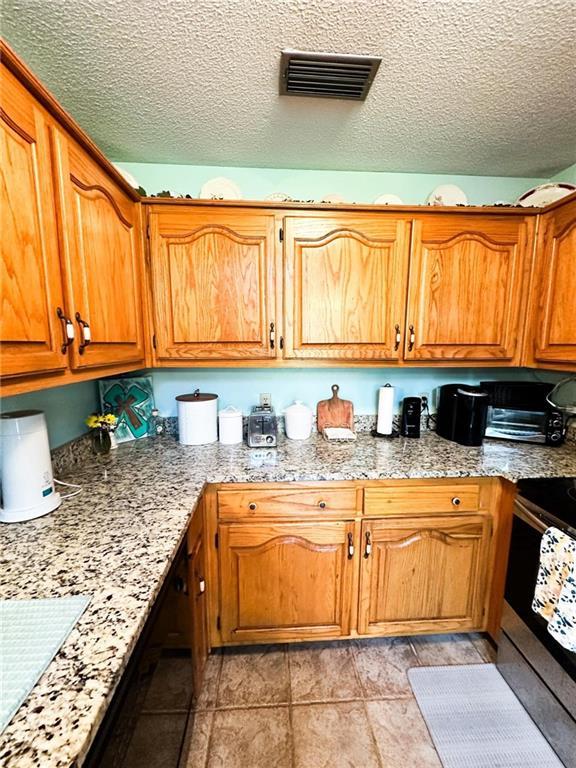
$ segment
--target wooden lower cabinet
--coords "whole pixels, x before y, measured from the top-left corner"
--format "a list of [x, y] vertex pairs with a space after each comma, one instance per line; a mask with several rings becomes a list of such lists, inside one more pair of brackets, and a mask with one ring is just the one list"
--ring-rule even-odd
[[350, 521], [318, 521], [311, 522], [272, 522], [220, 525], [218, 530], [221, 601], [221, 633], [223, 643], [270, 642], [294, 639], [335, 638], [348, 635], [350, 628], [350, 609], [357, 523]]
[[210, 577], [219, 587], [210, 594], [209, 640], [212, 646], [328, 639], [363, 636], [409, 635], [428, 633], [486, 631], [496, 638], [499, 631], [515, 486], [495, 478], [457, 480], [388, 480], [363, 484], [351, 482], [339, 488], [334, 483], [280, 484], [212, 486], [206, 495], [207, 526], [214, 545], [207, 550]]
[[358, 632], [363, 635], [413, 634], [420, 632], [464, 631], [481, 628], [483, 618], [487, 570], [487, 558], [491, 528], [489, 515], [453, 514], [447, 516], [369, 520], [362, 524], [362, 544], [363, 560], [360, 581]]

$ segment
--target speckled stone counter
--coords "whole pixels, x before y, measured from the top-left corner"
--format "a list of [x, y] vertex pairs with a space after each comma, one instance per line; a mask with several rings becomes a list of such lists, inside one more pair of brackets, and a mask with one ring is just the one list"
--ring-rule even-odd
[[513, 481], [523, 477], [576, 476], [576, 446], [570, 445], [558, 449], [488, 441], [480, 448], [464, 448], [426, 432], [420, 440], [377, 440], [363, 433], [355, 443], [329, 444], [316, 435], [301, 444], [281, 438], [278, 449], [262, 450], [223, 446], [182, 447], [171, 437], [125, 444], [106, 458], [91, 458], [88, 464], [61, 478], [82, 484], [83, 492], [43, 519], [0, 527], [1, 598], [58, 597], [77, 593], [88, 595], [92, 601], [65, 643], [0, 739], [0, 764], [6, 768], [53, 768], [82, 763], [184, 535], [191, 514], [206, 482], [254, 482], [380, 479], [389, 478], [500, 476]]

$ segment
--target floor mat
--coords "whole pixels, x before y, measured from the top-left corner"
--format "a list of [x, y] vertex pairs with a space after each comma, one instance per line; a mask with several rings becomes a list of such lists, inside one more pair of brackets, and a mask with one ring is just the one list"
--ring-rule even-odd
[[562, 768], [563, 765], [495, 666], [491, 664], [476, 664], [471, 665], [411, 668], [408, 675], [414, 693], [444, 767], [450, 768]]

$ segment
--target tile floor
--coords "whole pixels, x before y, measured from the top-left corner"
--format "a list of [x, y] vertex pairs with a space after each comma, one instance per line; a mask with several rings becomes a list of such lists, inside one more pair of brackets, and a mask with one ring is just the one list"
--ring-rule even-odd
[[410, 666], [493, 662], [495, 653], [489, 642], [480, 635], [452, 635], [411, 638], [394, 638], [286, 646], [270, 646], [215, 652], [209, 659], [204, 687], [194, 709], [190, 709], [189, 660], [180, 658], [161, 659], [153, 678], [123, 768], [346, 768], [442, 768], [411, 690], [406, 673]]

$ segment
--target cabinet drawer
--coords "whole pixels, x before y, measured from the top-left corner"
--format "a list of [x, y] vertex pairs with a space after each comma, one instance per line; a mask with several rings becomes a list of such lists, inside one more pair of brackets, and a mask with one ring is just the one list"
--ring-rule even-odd
[[218, 515], [220, 519], [236, 520], [241, 519], [273, 518], [284, 517], [296, 518], [316, 517], [324, 515], [340, 518], [354, 516], [356, 509], [356, 492], [355, 488], [343, 489], [284, 489], [264, 490], [218, 490]]
[[411, 515], [463, 511], [477, 511], [479, 507], [480, 487], [475, 483], [427, 484], [413, 486], [387, 486], [380, 488], [366, 488], [364, 495], [364, 514], [368, 516], [397, 515]]

